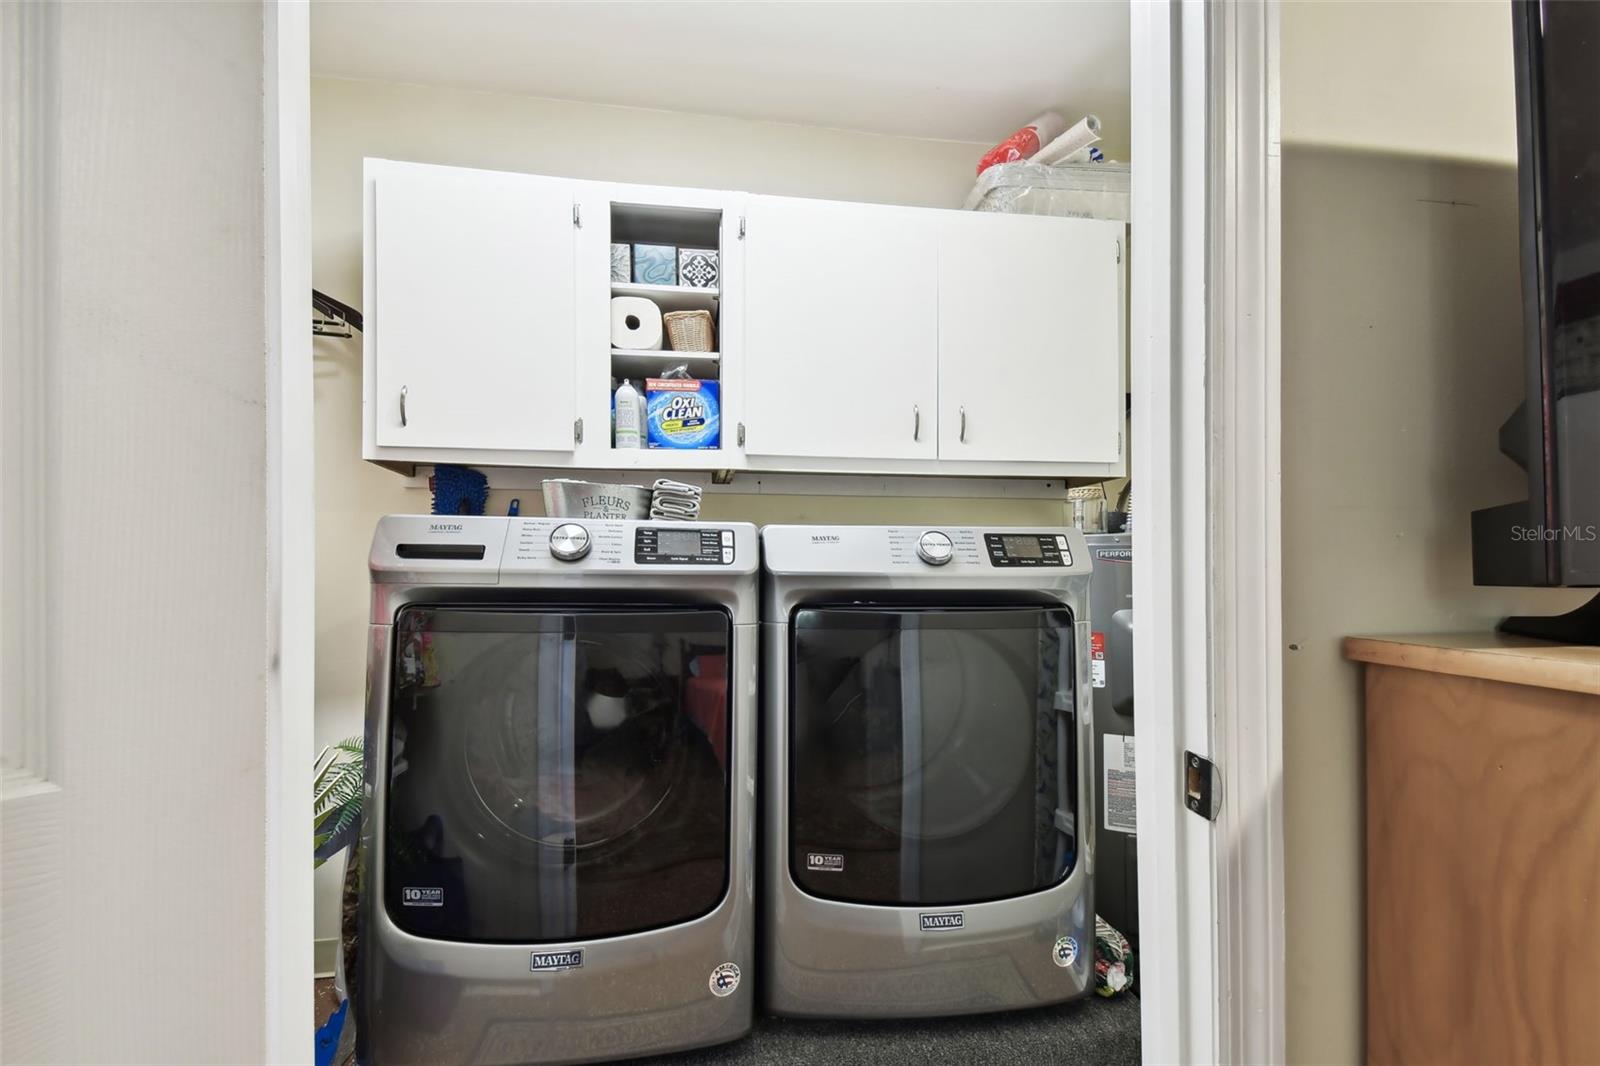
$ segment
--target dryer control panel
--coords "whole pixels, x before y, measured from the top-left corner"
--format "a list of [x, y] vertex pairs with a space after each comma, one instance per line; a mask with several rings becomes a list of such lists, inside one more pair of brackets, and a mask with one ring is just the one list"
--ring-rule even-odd
[[986, 532], [984, 536], [986, 552], [991, 565], [999, 567], [1036, 567], [1040, 566], [1069, 567], [1074, 564], [1068, 538], [1065, 534], [1034, 533], [1006, 533]]
[[732, 529], [701, 528], [670, 526], [639, 526], [635, 532], [634, 559], [636, 563], [646, 565], [731, 565], [735, 557], [735, 535]]

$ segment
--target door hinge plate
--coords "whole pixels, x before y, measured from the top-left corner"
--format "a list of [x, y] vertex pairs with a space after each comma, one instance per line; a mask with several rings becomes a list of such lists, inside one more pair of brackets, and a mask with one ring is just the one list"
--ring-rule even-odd
[[737, 425], [736, 440], [738, 446], [743, 447], [746, 439], [746, 431], [744, 423], [740, 422]]
[[1190, 811], [1210, 821], [1215, 821], [1220, 807], [1222, 792], [1220, 774], [1215, 764], [1208, 759], [1195, 753], [1185, 751], [1182, 773], [1182, 781], [1185, 804]]
[[746, 217], [742, 215], [739, 217], [738, 232], [738, 239], [744, 240], [746, 236]]
[[581, 444], [583, 440], [583, 418], [577, 418], [574, 423], [574, 440], [576, 444]]
[[582, 224], [581, 219], [581, 205], [574, 203], [572, 213], [572, 221], [575, 228], [581, 228]]

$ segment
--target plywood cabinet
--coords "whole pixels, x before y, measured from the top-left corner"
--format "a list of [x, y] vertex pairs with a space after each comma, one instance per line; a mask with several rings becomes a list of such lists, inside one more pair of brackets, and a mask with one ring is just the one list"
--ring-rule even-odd
[[1346, 656], [1365, 665], [1366, 1013], [1368, 1063], [1600, 1063], [1600, 827], [1600, 648], [1566, 646], [1493, 634], [1347, 639]]

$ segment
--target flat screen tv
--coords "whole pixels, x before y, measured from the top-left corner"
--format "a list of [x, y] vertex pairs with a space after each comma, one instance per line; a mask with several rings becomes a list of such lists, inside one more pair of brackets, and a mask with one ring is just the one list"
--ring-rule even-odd
[[[1514, 0], [1512, 7], [1516, 82], [1525, 398], [1500, 430], [1500, 449], [1527, 471], [1528, 499], [1474, 512], [1472, 524], [1474, 580], [1479, 585], [1600, 587], [1600, 3], [1559, 0]], [[1502, 631], [1600, 645], [1600, 598], [1576, 612], [1555, 618], [1508, 618], [1501, 624]]]

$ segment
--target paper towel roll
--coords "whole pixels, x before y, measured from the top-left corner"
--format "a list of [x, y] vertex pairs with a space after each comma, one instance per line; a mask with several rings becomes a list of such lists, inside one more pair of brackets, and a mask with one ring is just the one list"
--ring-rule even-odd
[[611, 330], [612, 344], [615, 348], [639, 350], [660, 350], [663, 344], [663, 323], [660, 308], [654, 301], [643, 297], [619, 296], [611, 299]]
[[1100, 121], [1096, 115], [1087, 115], [1083, 119], [1039, 150], [1033, 157], [1032, 161], [1044, 165], [1053, 165], [1076, 161], [1073, 157], [1098, 141], [1101, 127]]

